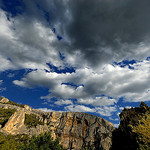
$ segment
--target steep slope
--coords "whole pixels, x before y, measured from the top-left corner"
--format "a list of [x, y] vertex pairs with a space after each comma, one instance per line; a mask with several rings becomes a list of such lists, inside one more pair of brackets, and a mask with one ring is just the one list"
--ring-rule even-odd
[[149, 107], [143, 102], [140, 103], [142, 104], [138, 107], [129, 109], [124, 109], [120, 115], [120, 119], [121, 119], [120, 123], [119, 128], [114, 131], [113, 136], [113, 141], [112, 150], [116, 150], [121, 148], [121, 150], [149, 150], [150, 148], [150, 107]]
[[[84, 113], [74, 112], [43, 112], [39, 110], [33, 109], [26, 105], [22, 106], [5, 99], [4, 101], [3, 97], [0, 102], [0, 108], [2, 109], [9, 110], [7, 109], [15, 110], [15, 112], [3, 126], [1, 126], [0, 132], [7, 134], [17, 135], [18, 134], [26, 134], [30, 136], [37, 135], [41, 133], [45, 133], [47, 131], [51, 131], [52, 136], [55, 140], [57, 138], [55, 137], [60, 137], [60, 141], [64, 148], [69, 150], [73, 149], [78, 150], [84, 149], [84, 148], [88, 150], [109, 150], [112, 144], [111, 137], [112, 139], [112, 132], [114, 128], [112, 124], [106, 120], [96, 116]], [[1, 117], [0, 119], [4, 119], [4, 117]]]

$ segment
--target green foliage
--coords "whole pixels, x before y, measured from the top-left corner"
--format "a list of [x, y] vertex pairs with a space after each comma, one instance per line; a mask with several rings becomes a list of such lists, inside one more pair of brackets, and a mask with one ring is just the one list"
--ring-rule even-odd
[[23, 104], [19, 104], [15, 102], [11, 101], [10, 100], [7, 104], [18, 106], [24, 108], [24, 105]]
[[29, 139], [28, 135], [15, 135], [17, 136], [9, 135], [5, 135], [1, 133], [0, 134], [0, 150], [20, 150], [20, 147], [22, 147], [28, 143]]
[[124, 109], [120, 115], [120, 119], [121, 119], [120, 123], [119, 128], [114, 131], [113, 134], [113, 143], [112, 150], [114, 150], [120, 147], [121, 147], [122, 150], [124, 149], [133, 150], [150, 150], [150, 107], [149, 107], [143, 102], [141, 102], [140, 106], [135, 108], [128, 109]]
[[[136, 135], [137, 142], [140, 144], [140, 147], [148, 147], [150, 148], [150, 114], [147, 114], [147, 115], [140, 120], [139, 119], [139, 124], [137, 126], [133, 126], [132, 130]], [[144, 148], [140, 148], [142, 149]]]
[[0, 100], [3, 99], [2, 95], [1, 97], [0, 95]]
[[8, 109], [0, 108], [0, 123], [2, 126], [3, 127], [10, 117], [16, 110], [14, 109]]
[[83, 147], [83, 150], [88, 150], [88, 149], [87, 145], [86, 147]]
[[34, 136], [31, 138], [30, 139], [28, 135], [14, 135], [16, 136], [10, 135], [5, 135], [1, 133], [0, 134], [0, 150], [64, 150], [61, 144], [59, 144], [59, 139], [53, 140], [51, 136], [50, 132], [46, 132], [45, 134], [41, 134], [37, 136]]
[[53, 140], [51, 136], [50, 132], [46, 132], [45, 134], [41, 134], [37, 136], [33, 136], [29, 142], [29, 144], [22, 146], [21, 150], [63, 150], [62, 145], [59, 144], [59, 139]]
[[35, 127], [39, 124], [40, 125], [44, 125], [44, 122], [40, 121], [39, 120], [37, 116], [33, 114], [28, 115], [30, 114], [25, 114], [25, 123], [24, 121], [25, 124], [28, 128]]

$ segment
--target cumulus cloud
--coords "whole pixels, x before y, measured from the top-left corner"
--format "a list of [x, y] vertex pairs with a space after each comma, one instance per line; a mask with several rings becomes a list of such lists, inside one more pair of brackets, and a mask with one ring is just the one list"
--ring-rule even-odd
[[117, 111], [116, 107], [112, 106], [111, 107], [105, 106], [103, 107], [98, 107], [97, 109], [97, 113], [98, 113], [103, 116], [111, 116], [113, 112], [116, 112]]
[[[0, 92], [0, 93], [6, 90], [6, 87], [0, 87]], [[0, 80], [0, 86], [2, 85], [3, 81], [4, 80]]]
[[[59, 21], [56, 19], [56, 24], [60, 25], [55, 27], [57, 27], [59, 32], [66, 38], [66, 43], [68, 43], [70, 47], [67, 51], [69, 53], [75, 54], [77, 51], [81, 53], [81, 57], [83, 57], [85, 62], [87, 62], [93, 66], [110, 62], [112, 60], [121, 60], [125, 58], [135, 58], [142, 59], [149, 54], [149, 43], [148, 45], [150, 39], [149, 35], [150, 31], [149, 29], [150, 23], [149, 15], [150, 11], [148, 5], [149, 7], [150, 2], [146, 0], [142, 1], [138, 0], [126, 0], [128, 1], [120, 0], [113, 0], [115, 1], [103, 0], [92, 1], [90, 0], [74, 1], [68, 0], [62, 2], [61, 4], [59, 0], [53, 2], [53, 3], [58, 11], [56, 11], [56, 18], [60, 17], [64, 18]], [[59, 11], [59, 8], [63, 8], [67, 8]], [[64, 13], [60, 13], [60, 11], [64, 11]], [[55, 18], [53, 24], [55, 25]], [[68, 18], [67, 22], [65, 18]]]
[[[97, 106], [113, 105], [118, 102], [119, 97], [124, 97], [126, 101], [136, 102], [141, 101], [149, 101], [150, 78], [149, 73], [149, 60], [144, 60], [146, 61], [136, 63], [131, 66], [135, 69], [131, 69], [127, 66], [125, 67], [121, 67], [118, 65], [105, 65], [105, 67], [97, 72], [91, 69], [77, 69], [76, 72], [70, 73], [65, 73], [59, 74], [55, 72], [47, 72], [43, 70], [39, 70], [33, 71], [28, 74], [21, 80], [14, 80], [14, 84], [25, 87], [42, 86], [49, 88], [50, 94], [45, 98], [49, 98], [55, 97], [59, 99], [63, 99], [68, 100], [69, 98], [73, 98], [77, 99], [77, 102], [81, 104], [86, 104], [90, 105]], [[72, 82], [76, 85], [80, 85], [76, 87], [76, 88], [70, 84], [62, 84], [65, 83], [69, 83]]]
[[[150, 28], [149, 10], [150, 1], [144, 0], [143, 1], [137, 0], [112, 0], [98, 0], [94, 1], [88, 0], [77, 1], [67, 0], [44, 0], [23, 0], [24, 7], [22, 12], [12, 17], [9, 13], [1, 9], [0, 10], [0, 46], [0, 64], [0, 71], [24, 69], [29, 69], [33, 70], [19, 79], [14, 80], [13, 83], [18, 86], [33, 88], [37, 86], [47, 87], [49, 90], [49, 95], [42, 97], [46, 99], [57, 98], [55, 105], [59, 106], [64, 105], [66, 110], [75, 111], [94, 112], [102, 115], [109, 116], [118, 109], [115, 106], [120, 97], [124, 97], [124, 101], [136, 102], [141, 101], [149, 101], [150, 93], [150, 73], [149, 60], [145, 60], [149, 54]], [[59, 73], [51, 69], [48, 64], [51, 64], [59, 68], [72, 67], [76, 68], [74, 72]], [[117, 64], [113, 64], [114, 61], [118, 62], [124, 59], [137, 59], [136, 63], [122, 67]], [[57, 36], [62, 36], [62, 40], [58, 41]], [[61, 52], [64, 56], [63, 60], [60, 56]], [[76, 99], [76, 103], [75, 103], [69, 99]]]
[[[8, 20], [5, 13], [1, 10], [1, 17], [2, 21], [1, 28], [3, 33], [0, 33], [3, 36], [1, 46], [2, 51], [8, 49], [5, 53], [15, 64], [19, 67], [33, 68], [39, 67], [46, 67], [45, 63], [50, 62], [56, 65], [63, 65], [59, 59], [58, 50], [62, 51], [66, 56], [66, 61], [74, 66], [78, 65], [83, 67], [84, 65], [94, 67], [117, 60], [119, 61], [126, 58], [143, 59], [149, 55], [149, 44], [150, 36], [149, 38], [150, 28], [149, 30], [150, 23], [149, 14], [150, 12], [149, 7], [150, 2], [146, 0], [142, 1], [138, 0], [116, 0], [112, 1], [106, 0], [99, 0], [95, 1], [87, 0], [78, 1], [64, 0], [63, 1], [57, 0], [46, 0], [44, 1], [40, 0], [36, 1], [30, 0], [23, 1], [25, 6], [23, 13], [16, 16]], [[56, 35], [60, 34], [63, 38], [63, 41], [57, 42]], [[54, 27], [56, 29], [55, 33], [51, 32]], [[12, 51], [10, 56], [8, 51]]]
[[40, 110], [46, 112], [50, 112], [54, 111], [54, 110], [46, 108], [37, 108]]
[[66, 111], [79, 112], [95, 112], [95, 109], [92, 109], [86, 106], [82, 105], [68, 105], [70, 106], [66, 106], [65, 109]]
[[57, 38], [56, 37], [50, 28], [46, 27], [40, 22], [36, 21], [38, 20], [27, 21], [26, 18], [19, 16], [15, 18], [10, 18], [8, 21], [7, 15], [4, 11], [0, 10], [0, 19], [1, 23], [0, 28], [1, 28], [0, 35], [0, 46], [1, 44], [0, 51], [0, 61], [3, 65], [0, 66], [0, 71], [2, 71], [10, 69], [20, 69], [25, 68], [38, 69], [42, 69], [44, 68], [48, 70], [50, 68], [45, 64], [48, 63], [52, 63], [56, 65], [60, 64], [61, 60], [59, 56], [58, 51], [54, 48], [53, 43], [57, 42]]
[[97, 107], [91, 108], [87, 106], [83, 105], [69, 105], [64, 107], [66, 111], [79, 112], [89, 112], [99, 114], [102, 116], [111, 116], [112, 114], [113, 113], [117, 111], [116, 107], [106, 107], [108, 106], [101, 107]]
[[74, 103], [70, 100], [61, 100], [57, 101], [53, 104], [60, 105], [65, 105], [72, 104]]
[[93, 98], [84, 98], [86, 99], [81, 98], [77, 101], [82, 104], [86, 104], [90, 105], [90, 104], [94, 106], [101, 106], [110, 105], [114, 105], [114, 103], [117, 103], [117, 100], [112, 98], [104, 97], [97, 97]]

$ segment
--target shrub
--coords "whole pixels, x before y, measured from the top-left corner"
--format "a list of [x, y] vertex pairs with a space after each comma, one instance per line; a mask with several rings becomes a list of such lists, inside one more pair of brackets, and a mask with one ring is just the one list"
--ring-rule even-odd
[[13, 109], [6, 109], [0, 108], [0, 123], [2, 126], [3, 127], [8, 120], [12, 114], [15, 114], [13, 113], [17, 110]]
[[11, 101], [10, 100], [7, 104], [18, 106], [24, 108], [24, 104], [19, 104], [15, 102]]
[[22, 147], [28, 143], [29, 139], [28, 135], [14, 135], [16, 136], [10, 135], [5, 135], [1, 133], [0, 134], [0, 150], [20, 150], [20, 147]]
[[14, 135], [16, 136], [10, 135], [5, 135], [1, 133], [0, 134], [0, 150], [64, 150], [61, 144], [59, 144], [59, 140], [58, 138], [55, 140], [52, 139], [50, 132], [46, 132], [45, 134], [41, 134], [37, 136], [32, 136], [30, 139], [28, 135]]
[[59, 144], [59, 140], [58, 138], [55, 140], [52, 139], [50, 132], [46, 132], [45, 134], [41, 134], [37, 136], [34, 136], [30, 139], [29, 144], [22, 146], [21, 150], [63, 150], [62, 145]]
[[32, 114], [28, 115], [30, 114], [25, 114], [25, 123], [24, 121], [25, 124], [28, 128], [35, 127], [39, 124], [40, 125], [44, 125], [44, 122], [40, 121], [39, 120], [36, 115]]

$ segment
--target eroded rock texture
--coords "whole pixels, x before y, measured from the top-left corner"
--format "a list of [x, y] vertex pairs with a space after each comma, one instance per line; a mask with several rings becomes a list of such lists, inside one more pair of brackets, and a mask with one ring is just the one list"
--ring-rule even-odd
[[66, 112], [62, 113], [56, 112], [52, 112], [48, 114], [47, 119], [50, 129], [53, 135], [53, 137], [57, 137], [57, 136], [61, 138], [61, 143], [63, 144], [64, 148], [75, 149], [77, 150], [86, 147], [89, 149], [103, 150], [103, 149], [107, 150], [110, 148], [111, 144], [111, 138], [112, 130], [114, 129], [113, 125], [109, 122], [101, 118], [89, 114], [74, 112], [76, 113]]
[[[89, 150], [109, 150], [112, 144], [111, 137], [112, 139], [112, 132], [114, 128], [112, 124], [106, 120], [96, 116], [84, 113], [74, 112], [62, 112], [64, 113], [56, 112], [48, 112], [48, 113], [33, 109], [30, 108], [26, 106], [22, 108], [8, 104], [4, 103], [6, 104], [1, 103], [0, 108], [9, 109], [7, 108], [16, 109], [16, 111], [9, 119], [5, 125], [0, 131], [8, 134], [20, 134], [37, 135], [41, 133], [43, 133], [50, 130], [53, 138], [60, 137], [61, 143], [65, 149], [72, 150], [80, 150], [86, 148]], [[25, 114], [32, 114], [36, 115], [39, 120], [44, 122], [44, 124], [42, 125], [38, 125], [35, 127], [27, 128], [24, 123], [25, 118]]]

